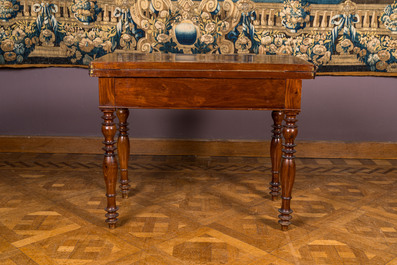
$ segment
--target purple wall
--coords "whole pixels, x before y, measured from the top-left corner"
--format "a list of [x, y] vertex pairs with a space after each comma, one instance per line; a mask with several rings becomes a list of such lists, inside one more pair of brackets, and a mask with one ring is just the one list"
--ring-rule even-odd
[[[0, 69], [0, 123], [0, 135], [84, 136], [100, 136], [101, 114], [97, 107], [98, 98], [97, 91], [97, 79], [89, 77], [87, 69], [51, 68], [39, 69]], [[306, 80], [303, 84], [302, 112], [299, 116], [299, 140], [333, 140], [356, 141], [397, 141], [397, 83], [395, 78], [367, 77], [318, 77], [314, 80]], [[270, 139], [270, 127], [271, 123], [270, 112], [258, 111], [208, 111], [186, 110], [132, 110], [130, 117], [130, 136], [138, 138], [173, 138], [196, 139]]]

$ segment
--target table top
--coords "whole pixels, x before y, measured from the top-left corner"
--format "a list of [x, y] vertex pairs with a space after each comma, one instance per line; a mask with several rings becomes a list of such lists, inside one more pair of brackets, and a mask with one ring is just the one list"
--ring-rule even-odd
[[90, 63], [90, 75], [96, 77], [170, 77], [215, 78], [278, 78], [301, 79], [310, 79], [314, 78], [315, 68], [313, 64], [294, 56], [289, 56], [245, 54], [175, 54], [153, 53], [119, 53], [115, 52], [104, 56]]

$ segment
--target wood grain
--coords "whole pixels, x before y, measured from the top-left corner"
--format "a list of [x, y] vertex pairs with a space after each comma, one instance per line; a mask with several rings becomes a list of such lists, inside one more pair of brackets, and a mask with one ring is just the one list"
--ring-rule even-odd
[[112, 78], [100, 78], [99, 81], [99, 87], [103, 87], [105, 89], [100, 89], [99, 92], [99, 102], [101, 102], [101, 105], [104, 106], [114, 106], [115, 104], [115, 92], [114, 79]]
[[136, 78], [132, 79], [122, 78], [115, 78], [116, 94], [116, 105], [119, 106], [135, 108], [163, 108], [182, 109], [186, 108], [191, 109], [271, 109], [284, 107], [284, 94], [286, 92], [282, 89], [272, 89], [285, 86], [285, 80], [279, 79], [213, 79], [209, 81], [206, 79], [197, 79], [177, 78], [173, 79], [153, 78]]
[[286, 81], [285, 104], [285, 108], [288, 109], [293, 109], [300, 110], [301, 106], [301, 96], [302, 80], [296, 79], [289, 79], [287, 80]]
[[[270, 141], [251, 141], [237, 140], [219, 141], [164, 139], [130, 138], [131, 154], [136, 155], [188, 155], [221, 156], [270, 157], [268, 152], [262, 150], [270, 150]], [[306, 158], [344, 158], [367, 159], [397, 159], [397, 143], [389, 142], [351, 142], [329, 141], [297, 141], [297, 157]], [[101, 154], [102, 138], [98, 137], [54, 137], [32, 136], [0, 136], [0, 152], [4, 153], [8, 152], [12, 153], [17, 152], [36, 153], [74, 153]]]
[[127, 54], [119, 53], [113, 53], [104, 56], [92, 62], [90, 66], [90, 75], [96, 77], [169, 77], [171, 78], [183, 76], [191, 78], [241, 78], [241, 76], [248, 78], [287, 78], [310, 79], [314, 78], [314, 66], [306, 61], [293, 56], [272, 56], [245, 54], [238, 55], [204, 54], [188, 55], [190, 54], [163, 54], [155, 53], [149, 54], [131, 53]]
[[98, 155], [74, 154], [0, 153], [0, 189], [2, 193], [0, 209], [0, 264], [74, 264], [170, 264], [174, 265], [193, 264], [207, 265], [222, 264], [248, 265], [333, 264], [368, 264], [387, 265], [396, 264], [397, 198], [397, 160], [327, 159], [296, 159], [297, 173], [293, 196], [294, 219], [289, 234], [279, 231], [273, 215], [280, 203], [271, 201], [266, 186], [271, 177], [271, 163], [269, 158], [248, 157], [134, 156], [130, 164], [134, 191], [128, 199], [119, 201], [124, 210], [120, 219], [120, 226], [110, 232], [100, 217], [106, 205], [103, 189], [101, 167]]

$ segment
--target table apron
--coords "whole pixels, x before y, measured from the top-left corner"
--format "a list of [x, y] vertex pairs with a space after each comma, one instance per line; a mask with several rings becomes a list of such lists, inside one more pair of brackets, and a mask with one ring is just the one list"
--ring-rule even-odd
[[106, 97], [100, 97], [100, 107], [113, 106], [132, 108], [161, 108], [184, 109], [293, 109], [300, 109], [300, 92], [301, 84], [300, 80], [270, 79], [216, 79], [194, 78], [100, 78], [100, 82], [108, 84], [105, 86], [100, 86], [100, 95], [106, 95]]

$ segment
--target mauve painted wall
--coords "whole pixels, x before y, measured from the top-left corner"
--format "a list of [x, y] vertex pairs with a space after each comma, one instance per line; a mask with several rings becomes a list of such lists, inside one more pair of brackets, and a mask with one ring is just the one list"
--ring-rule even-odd
[[[87, 69], [61, 68], [42, 68], [40, 69], [0, 69], [0, 135], [84, 136], [100, 136], [101, 114], [97, 107], [98, 98], [97, 91], [97, 79], [89, 77]], [[314, 80], [305, 80], [303, 84], [302, 112], [299, 116], [299, 140], [333, 140], [356, 141], [397, 141], [397, 78], [363, 77], [318, 77]], [[196, 139], [270, 139], [271, 120], [269, 111], [208, 111], [186, 110], [132, 110], [130, 117], [130, 136], [138, 138], [173, 138]]]

